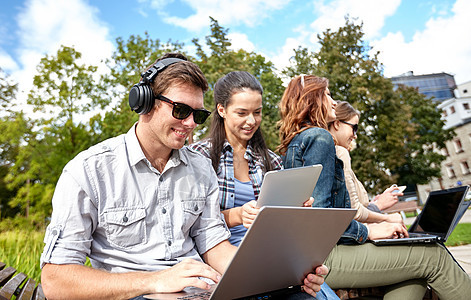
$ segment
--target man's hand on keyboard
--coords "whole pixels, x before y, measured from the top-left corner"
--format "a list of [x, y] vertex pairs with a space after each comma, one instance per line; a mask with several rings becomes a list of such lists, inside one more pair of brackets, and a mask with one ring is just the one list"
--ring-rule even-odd
[[192, 259], [186, 259], [181, 262], [168, 269], [153, 273], [151, 285], [153, 285], [153, 290], [148, 291], [152, 293], [168, 293], [181, 291], [186, 287], [195, 287], [208, 290], [210, 285], [198, 277], [202, 277], [210, 279], [216, 283], [218, 283], [222, 275], [206, 264]]

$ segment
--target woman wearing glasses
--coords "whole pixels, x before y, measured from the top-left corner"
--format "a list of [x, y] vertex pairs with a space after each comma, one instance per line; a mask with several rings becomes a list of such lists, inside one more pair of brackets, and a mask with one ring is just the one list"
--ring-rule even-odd
[[[337, 157], [343, 162], [344, 170], [345, 180], [351, 203], [351, 207], [357, 209], [355, 220], [362, 222], [371, 223], [379, 222], [404, 223], [399, 213], [391, 214], [387, 215], [372, 211], [367, 208], [370, 204], [367, 192], [362, 184], [357, 178], [351, 167], [351, 159], [349, 153], [353, 142], [357, 137], [358, 126], [360, 113], [347, 102], [343, 101], [338, 101], [335, 109], [336, 115], [336, 120], [328, 124], [329, 131], [335, 142], [335, 148]], [[388, 202], [397, 202], [397, 197], [403, 193], [393, 192], [398, 187], [390, 187], [382, 194], [377, 196], [381, 202], [386, 198]]]
[[[384, 286], [386, 293], [384, 299], [422, 299], [429, 284], [441, 299], [468, 299], [471, 294], [471, 279], [455, 262], [444, 247], [436, 243], [430, 244], [397, 245], [391, 246], [376, 246], [371, 243], [365, 243], [368, 239], [387, 238], [398, 238], [402, 235], [407, 236], [407, 231], [401, 224], [388, 222], [363, 224], [353, 219], [350, 225], [325, 261], [330, 271], [325, 280], [333, 288], [358, 288]], [[280, 104], [281, 119], [280, 124], [281, 144], [279, 148], [285, 168], [301, 167], [306, 165], [323, 164], [323, 169], [313, 193], [314, 201], [313, 206], [345, 208], [350, 206], [350, 200], [344, 180], [343, 163], [336, 155], [334, 139], [327, 125], [336, 120], [336, 103], [330, 96], [327, 79], [309, 75], [302, 75], [292, 79], [285, 91]]]
[[[262, 100], [263, 88], [257, 79], [249, 73], [244, 71], [236, 71], [229, 73], [218, 80], [214, 87], [215, 111], [213, 115], [210, 127], [209, 137], [189, 146], [212, 160], [213, 167], [218, 176], [220, 206], [226, 222], [231, 232], [230, 242], [238, 247], [247, 230], [253, 222], [259, 211], [256, 204], [263, 178], [267, 171], [282, 169], [281, 158], [266, 147], [260, 128], [262, 117]], [[339, 299], [325, 283], [317, 295], [317, 299]], [[312, 297], [304, 293], [297, 293], [294, 299], [313, 299]]]

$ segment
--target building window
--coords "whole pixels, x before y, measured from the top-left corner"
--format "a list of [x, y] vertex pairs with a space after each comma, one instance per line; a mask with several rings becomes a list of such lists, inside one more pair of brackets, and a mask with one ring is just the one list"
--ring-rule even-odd
[[465, 94], [469, 91], [466, 89], [464, 89], [463, 92]]
[[454, 143], [454, 145], [456, 153], [460, 153], [465, 151], [463, 150], [461, 141], [458, 139], [457, 139], [453, 141]]
[[445, 145], [445, 147], [441, 149], [441, 152], [443, 156], [449, 156], [449, 153], [446, 147]]
[[454, 114], [456, 112], [454, 106], [451, 106], [450, 109], [451, 114]]
[[460, 164], [461, 170], [464, 175], [466, 175], [470, 173], [470, 171], [469, 166], [467, 161], [462, 161]]
[[463, 103], [463, 106], [465, 110], [469, 110], [470, 108], [470, 107], [469, 103]]
[[452, 165], [447, 165], [446, 168], [448, 177], [451, 178], [455, 178], [456, 176]]
[[442, 115], [443, 117], [447, 117], [447, 111], [446, 110], [442, 110]]

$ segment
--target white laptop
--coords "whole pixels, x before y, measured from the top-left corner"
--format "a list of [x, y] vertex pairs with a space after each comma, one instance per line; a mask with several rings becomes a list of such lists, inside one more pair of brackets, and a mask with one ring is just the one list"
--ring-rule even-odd
[[[150, 299], [214, 299], [219, 300], [236, 299], [248, 297], [252, 299], [274, 299], [281, 289], [299, 292], [304, 277], [316, 267], [322, 264], [354, 217], [356, 210], [352, 209], [269, 206], [263, 206], [254, 222], [243, 239], [235, 255], [218, 284], [209, 291], [193, 288], [188, 288], [178, 293], [156, 294], [144, 296]], [[201, 298], [195, 294], [200, 293]]]
[[471, 203], [465, 199], [469, 186], [463, 186], [444, 190], [439, 190], [430, 192], [426, 202], [421, 212], [408, 230], [409, 234], [409, 238], [389, 239], [383, 239], [373, 240], [372, 242], [377, 245], [405, 244], [412, 243], [427, 243], [434, 242], [445, 243], [448, 238], [460, 220], [466, 210]]
[[301, 207], [304, 202], [311, 196], [316, 184], [322, 170], [322, 164], [272, 171], [266, 173], [263, 180], [258, 200], [257, 201], [257, 207], [268, 206], [288, 206]]

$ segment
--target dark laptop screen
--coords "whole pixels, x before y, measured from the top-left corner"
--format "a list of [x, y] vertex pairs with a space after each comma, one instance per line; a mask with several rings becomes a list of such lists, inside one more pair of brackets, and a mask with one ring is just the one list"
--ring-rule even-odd
[[420, 219], [414, 224], [410, 231], [411, 232], [434, 234], [441, 237], [445, 237], [447, 234], [451, 226], [464, 195], [467, 190], [466, 186], [463, 187], [453, 188], [452, 189], [435, 191], [430, 192], [429, 196], [420, 215]]

